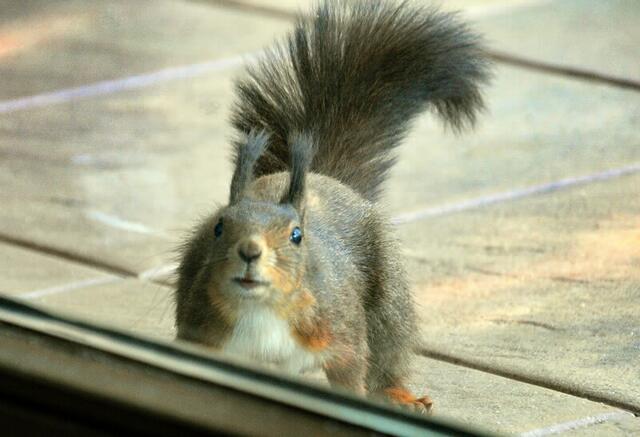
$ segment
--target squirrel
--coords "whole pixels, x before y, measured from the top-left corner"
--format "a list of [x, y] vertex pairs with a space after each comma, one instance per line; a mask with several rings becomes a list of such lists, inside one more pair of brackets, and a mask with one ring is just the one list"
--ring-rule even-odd
[[328, 1], [318, 5], [311, 16], [299, 15], [288, 38], [274, 45], [234, 83], [237, 97], [230, 120], [238, 135], [232, 141], [234, 170], [228, 203], [200, 222], [181, 249], [175, 298], [177, 338], [277, 367], [293, 374], [322, 368], [331, 386], [405, 406], [417, 412], [428, 412], [433, 404], [429, 396], [417, 397], [406, 388], [411, 355], [419, 337], [414, 303], [391, 224], [378, 207], [381, 187], [395, 161], [395, 151], [413, 121], [421, 113], [431, 108], [454, 131], [473, 125], [484, 105], [480, 85], [488, 81], [490, 67], [479, 36], [455, 15], [404, 2]]

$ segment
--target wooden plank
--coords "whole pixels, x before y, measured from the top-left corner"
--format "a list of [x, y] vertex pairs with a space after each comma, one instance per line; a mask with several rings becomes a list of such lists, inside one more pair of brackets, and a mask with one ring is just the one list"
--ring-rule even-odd
[[0, 243], [0, 293], [6, 295], [19, 296], [30, 299], [61, 292], [71, 289], [81, 288], [91, 284], [112, 282], [121, 279], [115, 276], [106, 274], [102, 271], [35, 251], [7, 244]]
[[[435, 418], [497, 433], [514, 433], [553, 425], [586, 417], [619, 411], [608, 406], [483, 372], [416, 355], [413, 364], [410, 386], [418, 394], [428, 394], [436, 400]], [[138, 335], [172, 341], [175, 335], [171, 290], [161, 286], [133, 280], [127, 280], [116, 284], [94, 286], [55, 295], [33, 301], [37, 306], [79, 319], [106, 325]], [[300, 380], [326, 385], [326, 380], [322, 374]], [[204, 348], [203, 353], [211, 353]]]
[[433, 117], [426, 116], [419, 119], [407, 141], [400, 149], [398, 163], [393, 170], [385, 203], [393, 213], [407, 213], [552, 182], [569, 177], [579, 177], [640, 163], [640, 136], [634, 120], [640, 117], [640, 94], [623, 90], [594, 86], [561, 78], [545, 76], [509, 67], [496, 68], [493, 84], [485, 90], [488, 112], [481, 116], [476, 130], [459, 135], [444, 131]]
[[205, 79], [168, 84], [149, 90], [119, 94], [97, 100], [82, 100], [70, 105], [48, 107], [4, 115], [3, 121], [0, 181], [7, 190], [3, 192], [4, 206], [0, 213], [0, 234], [33, 242], [133, 273], [139, 273], [173, 261], [176, 247], [199, 216], [212, 210], [216, 203], [226, 200], [231, 173], [228, 146], [230, 131], [226, 120], [231, 101], [231, 74], [214, 74]]
[[637, 247], [640, 240], [640, 176], [636, 175], [613, 181], [481, 210], [467, 212], [403, 226], [400, 230], [411, 259], [411, 271], [417, 293], [424, 332], [422, 346], [427, 353], [459, 360], [467, 364], [606, 402], [640, 412], [640, 322], [640, 279]]
[[173, 293], [171, 289], [161, 285], [132, 279], [128, 279], [114, 283], [100, 284], [45, 296], [30, 301], [29, 303], [75, 318], [110, 326], [122, 330], [151, 337], [172, 341], [175, 337]]
[[596, 0], [564, 0], [560, 2], [543, 2], [511, 11], [507, 14], [499, 14], [477, 21], [477, 28], [487, 36], [492, 48], [506, 53], [552, 64], [566, 66], [636, 81], [640, 85], [640, 49], [637, 42], [640, 38], [640, 30], [637, 25], [640, 15], [640, 6], [635, 0], [615, 0], [603, 2]]
[[434, 401], [434, 417], [451, 421], [502, 435], [512, 435], [542, 429], [546, 429], [569, 423], [576, 429], [588, 430], [587, 419], [595, 417], [608, 422], [606, 430], [615, 427], [623, 427], [629, 431], [640, 431], [640, 421], [631, 414], [602, 404], [533, 385], [424, 357], [417, 357], [414, 363], [414, 375], [410, 386], [419, 394], [426, 388]]
[[[38, 0], [21, 5], [19, 14], [10, 21], [0, 24], [0, 100], [16, 98], [107, 80], [115, 79], [183, 65], [223, 59], [258, 49], [280, 31], [283, 23], [263, 17], [253, 17], [237, 11], [212, 7], [192, 2], [177, 2], [169, 0], [126, 2], [110, 1], [106, 2], [96, 1], [52, 2]], [[0, 5], [1, 10], [18, 8]]]

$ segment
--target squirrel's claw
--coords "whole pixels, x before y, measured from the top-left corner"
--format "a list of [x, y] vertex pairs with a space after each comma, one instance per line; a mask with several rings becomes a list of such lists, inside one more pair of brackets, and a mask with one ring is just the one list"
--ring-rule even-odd
[[427, 396], [420, 397], [422, 398], [415, 399], [414, 404], [414, 411], [423, 414], [429, 414], [432, 412], [433, 402], [431, 398]]
[[395, 405], [400, 406], [414, 412], [422, 414], [430, 414], [433, 406], [433, 402], [431, 398], [427, 396], [424, 396], [420, 398], [416, 398], [413, 394], [403, 387], [395, 387], [387, 389], [384, 391], [388, 401]]

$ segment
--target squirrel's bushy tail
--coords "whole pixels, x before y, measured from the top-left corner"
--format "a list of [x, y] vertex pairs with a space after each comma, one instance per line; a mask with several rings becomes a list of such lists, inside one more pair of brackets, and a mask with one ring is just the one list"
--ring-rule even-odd
[[393, 150], [404, 136], [411, 121], [423, 110], [431, 107], [454, 131], [474, 122], [477, 111], [484, 107], [478, 86], [488, 78], [488, 66], [477, 38], [455, 15], [409, 4], [378, 1], [327, 1], [318, 6], [313, 16], [297, 18], [294, 30], [286, 41], [270, 50], [236, 85], [239, 97], [233, 112], [233, 125], [242, 133], [263, 129], [272, 136], [267, 150], [257, 163], [254, 173], [258, 176], [289, 169], [290, 157], [287, 141], [292, 135], [303, 132], [313, 140], [315, 151], [310, 170], [336, 178], [354, 189], [370, 200], [376, 200], [385, 176], [395, 160]]

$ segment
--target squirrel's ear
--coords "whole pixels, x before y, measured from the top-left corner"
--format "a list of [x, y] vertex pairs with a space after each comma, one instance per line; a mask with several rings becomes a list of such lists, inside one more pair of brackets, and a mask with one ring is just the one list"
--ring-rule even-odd
[[247, 186], [252, 182], [254, 175], [254, 167], [256, 162], [263, 153], [269, 141], [269, 137], [267, 133], [263, 131], [251, 131], [247, 136], [245, 140], [237, 143], [235, 149], [235, 155], [234, 159], [235, 165], [235, 170], [232, 178], [230, 190], [230, 204], [233, 204], [240, 200]]
[[308, 135], [301, 134], [291, 135], [289, 142], [291, 164], [289, 188], [280, 202], [290, 204], [298, 210], [301, 210], [304, 201], [306, 176], [311, 164], [315, 150], [312, 138]]

